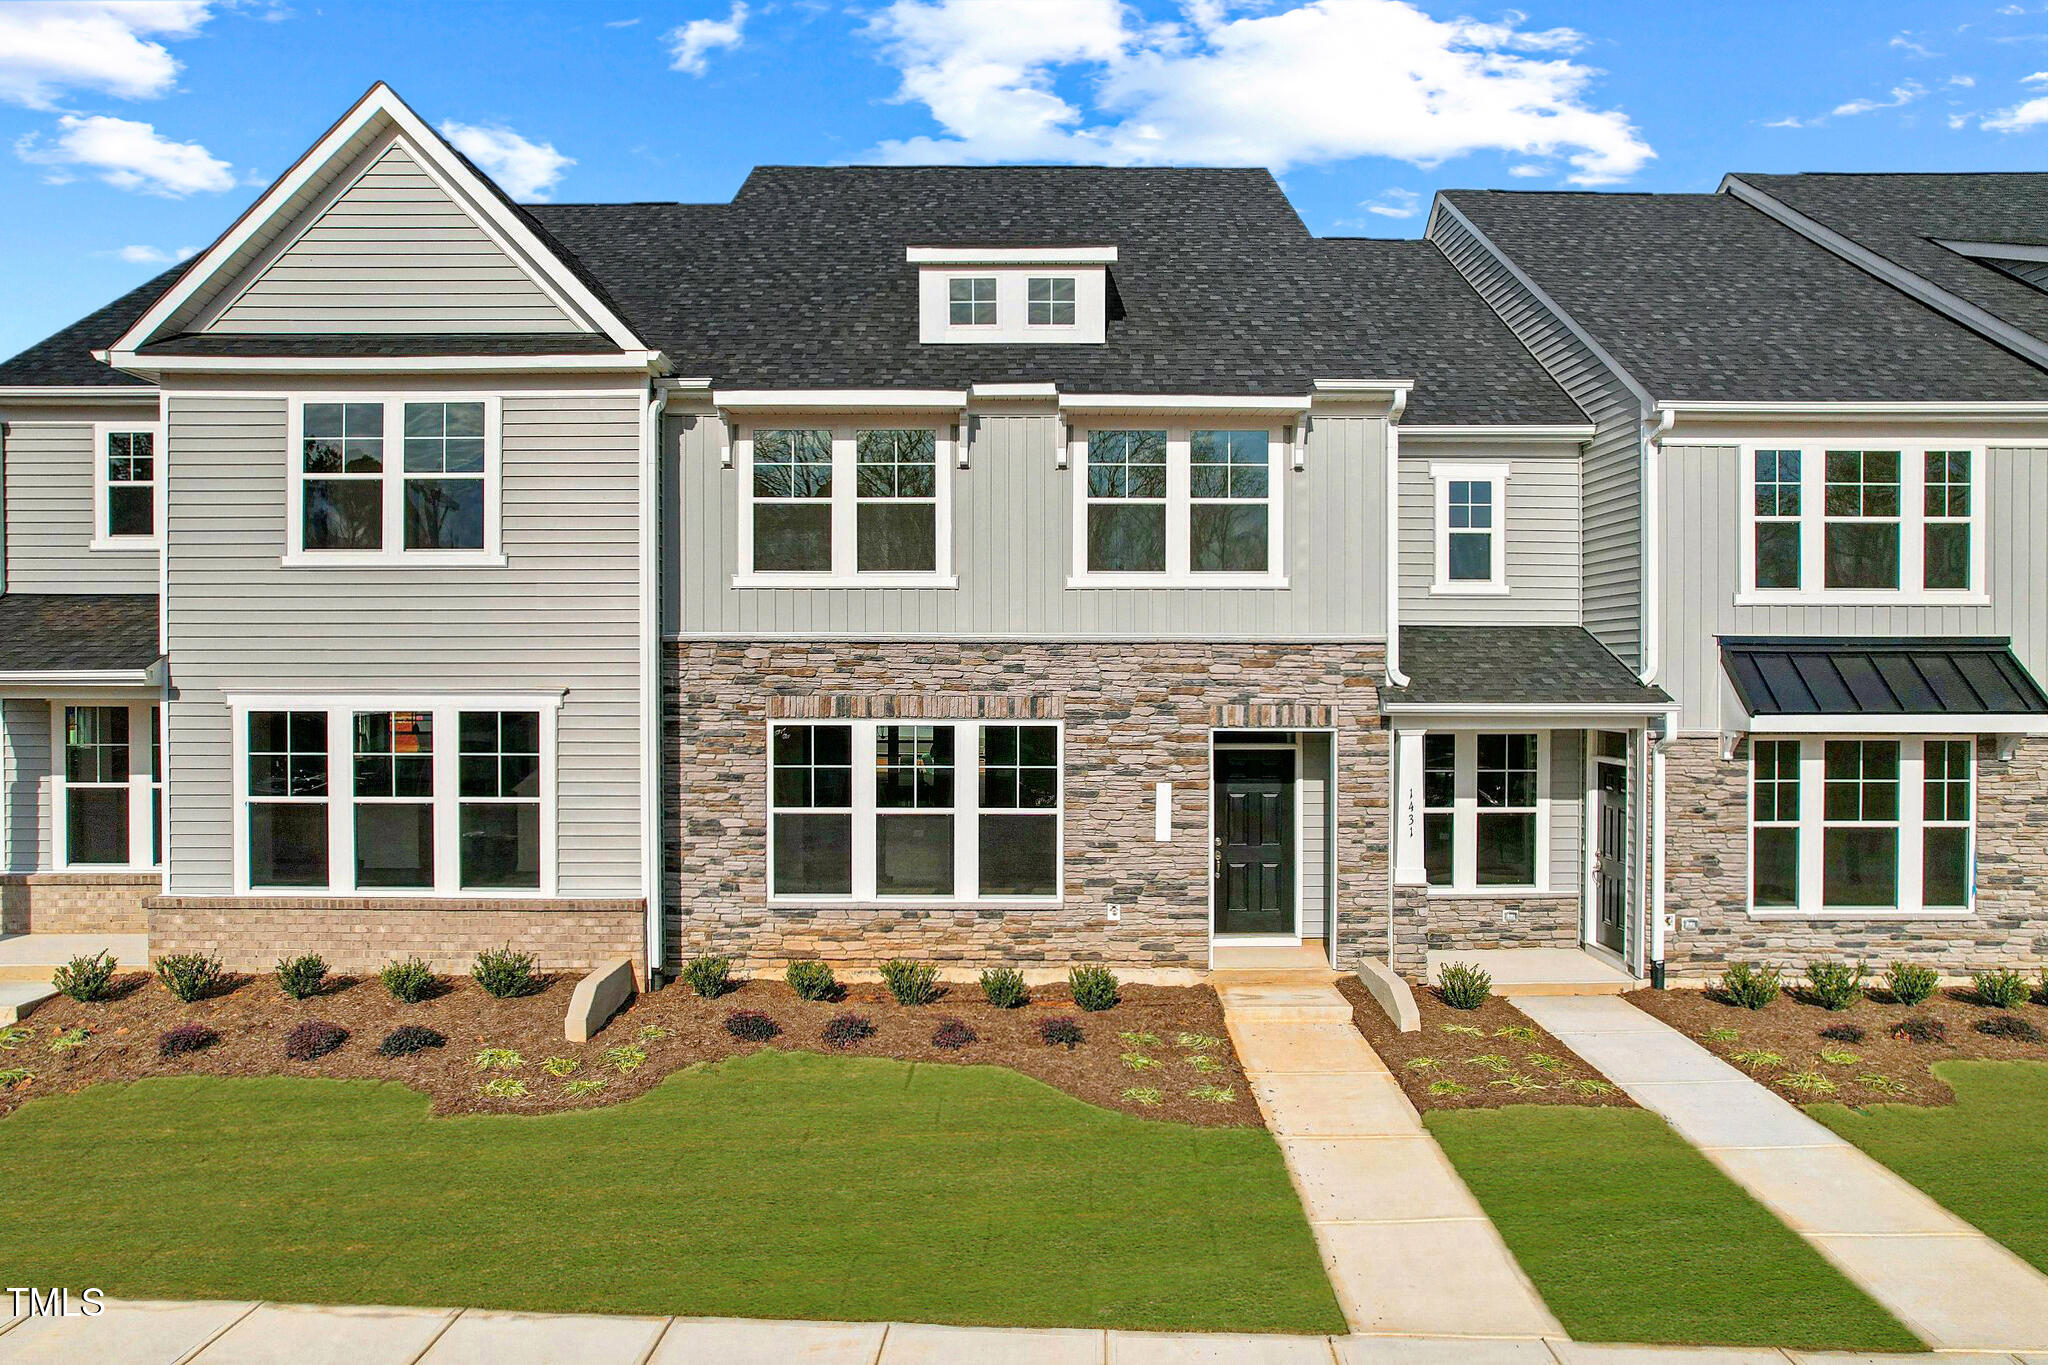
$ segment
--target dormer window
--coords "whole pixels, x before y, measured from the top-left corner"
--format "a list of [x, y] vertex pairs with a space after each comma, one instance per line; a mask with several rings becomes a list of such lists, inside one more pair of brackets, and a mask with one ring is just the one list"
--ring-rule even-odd
[[956, 327], [994, 327], [997, 322], [997, 280], [992, 277], [964, 277], [951, 279], [949, 286], [949, 325]]
[[1073, 327], [1076, 319], [1075, 279], [1071, 276], [1057, 277], [1034, 277], [1029, 278], [1027, 284], [1027, 324], [1034, 327]]
[[918, 269], [920, 341], [925, 344], [1103, 344], [1107, 338], [1110, 269], [1118, 258], [1115, 246], [1002, 247], [907, 247], [906, 260]]

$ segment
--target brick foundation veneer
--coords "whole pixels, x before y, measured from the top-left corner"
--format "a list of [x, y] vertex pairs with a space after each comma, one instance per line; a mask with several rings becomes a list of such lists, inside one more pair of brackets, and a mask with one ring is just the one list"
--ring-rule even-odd
[[1977, 907], [1969, 919], [1939, 921], [1753, 920], [1747, 912], [1747, 818], [1749, 745], [1746, 740], [1724, 761], [1717, 737], [1685, 737], [1674, 740], [1666, 756], [1666, 910], [1675, 917], [1698, 917], [1698, 930], [1672, 929], [1666, 947], [1667, 970], [1677, 979], [1705, 979], [1735, 960], [1762, 961], [1799, 969], [1813, 959], [1861, 959], [1875, 970], [1892, 961], [1911, 958], [1953, 976], [1994, 966], [2035, 967], [2048, 962], [2048, 912], [2040, 889], [2048, 884], [2048, 739], [2023, 739], [2011, 761], [1999, 761], [1994, 738], [1980, 739], [1977, 750], [1976, 835]]
[[158, 873], [115, 873], [53, 872], [0, 875], [0, 933], [139, 934], [147, 930], [146, 900], [161, 891], [161, 879]]
[[[1388, 741], [1376, 711], [1384, 651], [1377, 645], [1259, 645], [1157, 642], [1080, 643], [778, 642], [689, 641], [670, 645], [665, 678], [665, 877], [672, 899], [667, 922], [671, 963], [709, 952], [733, 954], [759, 970], [811, 955], [859, 968], [902, 956], [961, 967], [1007, 963], [1030, 967], [1096, 962], [1136, 968], [1206, 967], [1208, 953], [1210, 734], [1214, 728], [1335, 728], [1335, 884], [1331, 900], [1348, 932], [1353, 919], [1369, 920], [1385, 942]], [[1059, 718], [1065, 725], [1064, 905], [1048, 908], [768, 906], [766, 902], [767, 733], [772, 717]], [[1154, 783], [1173, 782], [1173, 839], [1154, 841]], [[1110, 902], [1123, 906], [1120, 923], [1104, 919]]]
[[149, 948], [152, 958], [187, 952], [212, 952], [235, 970], [268, 971], [280, 958], [307, 952], [319, 953], [334, 971], [369, 972], [397, 959], [418, 954], [444, 973], [466, 972], [478, 952], [505, 944], [534, 955], [539, 968], [574, 971], [623, 957], [632, 960], [641, 980], [645, 974], [645, 905], [641, 900], [469, 900], [407, 905], [345, 897], [315, 897], [278, 899], [169, 897], [148, 901]]

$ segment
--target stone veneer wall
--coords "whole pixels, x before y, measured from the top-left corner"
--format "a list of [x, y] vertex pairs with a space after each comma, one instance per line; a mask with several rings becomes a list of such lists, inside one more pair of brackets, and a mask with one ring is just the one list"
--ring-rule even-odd
[[[1395, 971], [1419, 980], [1424, 976], [1427, 952], [1544, 947], [1576, 948], [1581, 941], [1581, 901], [1576, 891], [1491, 897], [1478, 896], [1430, 897], [1421, 887], [1399, 887], [1396, 896]], [[1387, 949], [1383, 939], [1378, 945], [1360, 945], [1384, 960]], [[1517, 913], [1512, 922], [1503, 917], [1509, 909]]]
[[407, 956], [420, 955], [444, 973], [465, 973], [480, 950], [507, 945], [532, 954], [542, 970], [580, 970], [624, 957], [633, 961], [638, 978], [645, 980], [646, 911], [643, 900], [469, 900], [407, 904], [353, 897], [215, 898], [168, 896], [148, 901], [149, 950], [153, 959], [172, 953], [205, 952], [220, 956], [231, 970], [268, 971], [280, 958], [307, 952], [319, 953], [336, 972], [366, 972]]
[[1875, 968], [1902, 958], [1920, 961], [1953, 976], [1992, 965], [2034, 967], [2048, 961], [2048, 914], [2038, 888], [2048, 884], [2048, 739], [2023, 739], [2010, 761], [1999, 761], [1993, 737], [1978, 740], [1976, 807], [1977, 912], [1969, 919], [1925, 922], [1754, 920], [1747, 914], [1747, 739], [1724, 761], [1718, 737], [1683, 736], [1672, 742], [1666, 757], [1666, 912], [1677, 918], [1698, 917], [1698, 930], [1671, 929], [1666, 944], [1667, 969], [1674, 978], [1699, 979], [1715, 976], [1728, 961], [1751, 960], [1801, 968], [1811, 959], [1861, 959]]
[[[664, 692], [665, 878], [672, 898], [667, 937], [671, 965], [706, 952], [732, 953], [757, 970], [812, 956], [859, 968], [902, 956], [959, 967], [1006, 963], [1035, 968], [1096, 961], [1131, 968], [1207, 967], [1209, 909], [1208, 758], [1212, 728], [1335, 728], [1335, 910], [1347, 932], [1384, 944], [1388, 855], [1388, 742], [1376, 710], [1385, 653], [1380, 645], [1259, 645], [1210, 643], [840, 642], [686, 641], [670, 645]], [[1065, 904], [1049, 908], [767, 906], [765, 885], [767, 732], [772, 719], [800, 717], [1059, 719], [1065, 721]], [[1154, 841], [1154, 783], [1173, 782], [1173, 839]], [[1104, 919], [1110, 902], [1123, 906], [1120, 923]]]
[[127, 873], [52, 872], [0, 875], [0, 933], [139, 934], [147, 930], [146, 900], [161, 891], [161, 876], [156, 873]]

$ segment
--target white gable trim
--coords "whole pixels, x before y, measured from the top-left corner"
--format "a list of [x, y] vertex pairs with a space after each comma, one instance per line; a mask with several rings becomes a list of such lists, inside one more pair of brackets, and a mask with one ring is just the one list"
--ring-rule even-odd
[[[624, 323], [505, 205], [387, 85], [379, 82], [270, 187], [109, 350], [110, 363], [124, 368], [136, 362], [134, 352], [216, 284], [222, 271], [286, 210], [294, 199], [380, 118], [393, 126], [425, 173], [476, 217], [477, 225], [514, 259], [533, 268], [537, 284], [570, 313], [630, 351], [647, 349]], [[382, 136], [374, 145], [374, 153], [337, 178], [343, 189], [320, 196], [308, 221], [357, 179], [393, 139]], [[261, 273], [228, 282], [235, 298]], [[265, 252], [259, 263], [266, 266], [275, 253]]]

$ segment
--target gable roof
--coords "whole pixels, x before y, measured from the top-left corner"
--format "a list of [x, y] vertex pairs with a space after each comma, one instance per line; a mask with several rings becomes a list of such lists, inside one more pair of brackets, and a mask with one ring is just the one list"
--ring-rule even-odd
[[1729, 195], [1450, 191], [1441, 196], [1586, 330], [1657, 400], [1754, 402], [2025, 401], [2048, 400], [2048, 374]]
[[175, 283], [186, 267], [183, 263], [168, 270], [85, 317], [0, 363], [0, 388], [93, 386], [113, 389], [150, 387], [142, 378], [109, 367], [91, 353], [108, 347]]

